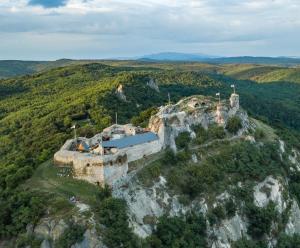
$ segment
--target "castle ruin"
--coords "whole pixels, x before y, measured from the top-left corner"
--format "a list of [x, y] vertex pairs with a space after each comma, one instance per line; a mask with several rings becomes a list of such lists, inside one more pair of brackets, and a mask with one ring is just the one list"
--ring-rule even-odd
[[[117, 180], [127, 174], [131, 162], [138, 160], [160, 151], [168, 146], [176, 152], [175, 138], [182, 132], [189, 132], [192, 138], [196, 136], [192, 129], [192, 125], [201, 125], [205, 128], [212, 124], [225, 125], [228, 119], [235, 115], [240, 116], [244, 123], [248, 121], [246, 112], [239, 108], [239, 96], [234, 93], [231, 96], [229, 101], [222, 101], [217, 103], [214, 99], [202, 96], [194, 96], [186, 98], [173, 105], [161, 106], [158, 113], [151, 117], [148, 128], [135, 127], [131, 124], [121, 125], [115, 124], [105, 129], [100, 133], [89, 139], [82, 137], [67, 140], [61, 148], [54, 156], [55, 165], [72, 166], [74, 177], [80, 179], [102, 186], [106, 184], [111, 185]], [[247, 122], [242, 124], [247, 127]]]

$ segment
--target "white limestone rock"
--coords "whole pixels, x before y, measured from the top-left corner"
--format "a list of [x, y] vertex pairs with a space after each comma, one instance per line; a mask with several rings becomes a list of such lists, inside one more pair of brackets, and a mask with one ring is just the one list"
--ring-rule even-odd
[[299, 171], [300, 171], [300, 154], [296, 149], [292, 149], [291, 153], [288, 157], [289, 161], [294, 165], [296, 170]]
[[285, 145], [284, 141], [280, 140], [279, 141], [279, 146], [281, 154], [285, 152]]
[[40, 222], [34, 229], [34, 233], [38, 238], [56, 240], [60, 237], [68, 226], [63, 219], [57, 220], [46, 218], [45, 218], [40, 221]]
[[232, 218], [231, 219], [222, 221], [221, 225], [213, 228], [212, 232], [216, 238], [218, 239], [213, 242], [211, 247], [214, 248], [229, 248], [231, 247], [231, 243], [232, 241], [236, 241], [242, 238], [243, 237], [247, 237], [247, 223], [243, 220], [241, 216], [237, 214]]
[[198, 163], [198, 159], [196, 154], [192, 154], [192, 159], [193, 163]]
[[258, 184], [254, 187], [254, 204], [259, 207], [265, 207], [269, 204], [270, 200], [276, 204], [276, 210], [280, 213], [282, 213], [286, 208], [286, 203], [283, 198], [283, 194], [284, 188], [282, 184], [276, 179], [271, 176], [269, 176], [262, 182]]
[[[161, 176], [158, 182], [154, 183], [153, 187], [147, 188], [141, 186], [137, 180], [130, 180], [126, 186], [126, 188], [121, 186], [120, 184], [119, 188], [113, 188], [113, 196], [124, 199], [127, 202], [129, 219], [130, 224], [137, 235], [143, 238], [149, 236], [152, 232], [157, 219], [164, 214], [168, 214], [170, 216], [177, 216], [181, 214], [184, 214], [192, 209], [197, 209], [197, 211], [204, 213], [207, 211], [207, 206], [203, 200], [202, 201], [192, 202], [189, 206], [185, 206], [181, 204], [177, 196], [170, 196], [167, 191], [166, 184], [166, 180]], [[153, 223], [150, 224], [145, 221], [147, 219], [152, 219]]]
[[296, 200], [293, 200], [293, 202], [291, 208], [289, 212], [290, 214], [288, 222], [285, 229], [286, 234], [290, 235], [291, 236], [294, 234], [300, 234], [300, 210], [298, 204]]
[[122, 84], [120, 84], [117, 89], [116, 91], [116, 95], [117, 95], [119, 99], [126, 102], [127, 101], [126, 96], [124, 92], [124, 89]]
[[77, 243], [71, 246], [71, 248], [106, 248], [106, 247], [103, 243], [100, 236], [97, 233], [95, 228], [91, 229], [87, 229], [84, 234], [84, 237], [82, 241], [83, 242]]
[[159, 89], [158, 85], [154, 79], [152, 78], [150, 78], [150, 79], [147, 83], [148, 86], [157, 92], [160, 92]]
[[83, 213], [88, 211], [90, 210], [90, 206], [84, 203], [80, 202], [76, 202], [75, 204], [79, 211], [79, 213]]

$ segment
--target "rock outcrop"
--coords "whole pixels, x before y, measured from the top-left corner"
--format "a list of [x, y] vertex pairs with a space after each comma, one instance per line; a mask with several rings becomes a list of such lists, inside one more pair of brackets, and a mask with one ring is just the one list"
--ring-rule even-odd
[[203, 200], [199, 205], [199, 201], [192, 202], [189, 206], [185, 206], [178, 201], [178, 196], [170, 195], [167, 190], [166, 181], [164, 177], [160, 177], [158, 181], [154, 183], [152, 187], [146, 188], [140, 185], [137, 179], [133, 179], [122, 183], [127, 185], [126, 189], [122, 187], [116, 188], [113, 192], [113, 197], [122, 198], [127, 202], [130, 224], [137, 235], [144, 238], [151, 234], [156, 224], [158, 218], [164, 214], [167, 214], [171, 216], [176, 216], [187, 212], [193, 209], [202, 212], [206, 212], [207, 208], [205, 203]]
[[121, 83], [116, 90], [116, 94], [119, 99], [125, 102], [127, 101], [126, 96], [124, 92], [123, 86]]
[[106, 247], [103, 243], [100, 236], [97, 233], [95, 228], [91, 229], [87, 229], [84, 234], [84, 236], [82, 242], [78, 243], [75, 244], [70, 247], [72, 248], [106, 248]]
[[35, 236], [39, 238], [39, 239], [50, 240], [56, 241], [63, 233], [67, 228], [68, 226], [64, 220], [62, 219], [57, 220], [48, 218], [44, 218], [46, 219], [42, 219], [40, 223], [35, 227], [33, 233], [34, 231]]
[[276, 210], [280, 213], [281, 213], [286, 209], [287, 205], [283, 198], [283, 196], [284, 186], [276, 179], [271, 176], [269, 176], [262, 182], [258, 184], [254, 187], [254, 202], [256, 206], [261, 207], [265, 207], [272, 201], [276, 206]]
[[232, 241], [236, 241], [242, 238], [243, 237], [248, 237], [247, 232], [247, 223], [243, 218], [243, 217], [237, 214], [232, 218], [227, 220], [225, 220], [217, 227], [212, 228], [212, 230], [210, 230], [211, 235], [217, 238], [215, 239], [217, 240], [211, 240], [211, 247], [214, 248], [229, 248], [231, 247], [231, 243]]
[[148, 86], [157, 92], [160, 92], [159, 89], [158, 85], [154, 79], [152, 78], [150, 78], [150, 79], [147, 83]]
[[236, 116], [240, 117], [242, 124], [242, 128], [239, 130], [238, 135], [242, 134], [250, 127], [248, 116], [246, 112], [239, 108], [239, 98], [237, 94], [233, 94], [231, 97], [229, 102], [225, 101], [218, 103], [210, 98], [202, 96], [194, 96], [186, 98], [173, 105], [169, 105], [161, 107], [158, 113], [151, 117], [149, 124], [150, 130], [158, 134], [162, 147], [170, 147], [176, 151], [175, 138], [182, 132], [189, 132], [193, 138], [192, 126], [197, 125], [201, 125], [207, 129], [210, 125], [215, 124], [224, 126], [230, 117]]
[[[144, 238], [150, 235], [156, 226], [158, 218], [163, 215], [176, 216], [192, 211], [207, 215], [210, 208], [224, 203], [229, 199], [235, 199], [226, 191], [210, 200], [210, 206], [204, 198], [196, 199], [184, 205], [179, 201], [179, 196], [171, 193], [168, 188], [167, 183], [165, 178], [161, 176], [152, 186], [144, 187], [134, 175], [133, 177], [119, 184], [127, 187], [116, 187], [113, 191], [113, 197], [121, 198], [127, 201], [130, 224], [137, 235]], [[287, 235], [300, 234], [300, 210], [298, 204], [291, 196], [287, 194], [287, 186], [285, 181], [281, 177], [269, 176], [260, 182], [257, 182], [253, 189], [253, 203], [260, 208], [265, 208], [269, 203], [273, 202], [278, 213], [288, 215], [288, 221], [284, 229]], [[248, 218], [242, 210], [241, 206], [238, 206], [235, 215], [230, 218], [226, 218], [219, 223], [212, 226], [207, 222], [207, 232], [209, 247], [216, 248], [231, 248], [233, 242], [243, 238], [252, 239], [248, 234]], [[275, 247], [277, 237], [275, 236], [276, 232], [277, 224], [273, 223], [271, 232], [266, 237], [269, 242], [269, 248]], [[243, 183], [239, 183], [234, 187], [241, 187]], [[211, 201], [215, 202], [212, 205]]]
[[297, 202], [294, 200], [292, 204], [291, 208], [289, 212], [290, 214], [288, 222], [285, 229], [286, 234], [287, 234], [291, 236], [294, 234], [300, 234], [300, 210]]

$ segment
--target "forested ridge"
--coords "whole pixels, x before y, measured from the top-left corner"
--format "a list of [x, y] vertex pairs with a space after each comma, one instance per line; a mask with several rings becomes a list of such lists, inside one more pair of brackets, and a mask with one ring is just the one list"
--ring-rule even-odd
[[[128, 65], [118, 66], [107, 65], [99, 63], [90, 63], [82, 65], [74, 65], [52, 69], [47, 71], [30, 75], [0, 80], [0, 238], [7, 238], [15, 237], [18, 233], [23, 232], [27, 224], [36, 222], [43, 213], [47, 205], [44, 194], [39, 195], [28, 190], [24, 190], [23, 184], [30, 177], [40, 164], [52, 158], [54, 152], [62, 145], [65, 140], [73, 135], [70, 127], [75, 123], [78, 127], [78, 133], [82, 136], [91, 136], [114, 122], [114, 116], [117, 111], [119, 123], [127, 123], [145, 110], [165, 104], [168, 100], [169, 92], [173, 103], [185, 96], [200, 94], [214, 96], [216, 92], [221, 92], [221, 98], [228, 98], [231, 92], [230, 85], [234, 83], [240, 96], [241, 104], [252, 116], [262, 120], [276, 128], [279, 133], [295, 146], [299, 148], [300, 119], [300, 84], [297, 83], [299, 79], [287, 81], [273, 80], [265, 84], [252, 81], [253, 77], [245, 78], [232, 73], [216, 73], [212, 70], [191, 70], [183, 66], [180, 70], [174, 69], [172, 65], [136, 66], [132, 67]], [[121, 83], [123, 85], [126, 101], [117, 97], [116, 90]], [[147, 84], [151, 78], [159, 85], [159, 93], [151, 88]], [[140, 122], [149, 117], [146, 113]], [[157, 229], [157, 237], [161, 229]], [[189, 224], [193, 226], [193, 219]], [[174, 68], [180, 67], [177, 63]]]

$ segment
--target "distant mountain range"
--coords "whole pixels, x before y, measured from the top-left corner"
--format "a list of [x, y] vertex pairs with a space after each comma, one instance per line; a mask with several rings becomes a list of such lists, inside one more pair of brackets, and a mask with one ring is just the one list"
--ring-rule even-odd
[[221, 57], [203, 54], [195, 54], [171, 52], [165, 52], [161, 53], [151, 54], [137, 57], [125, 58], [100, 59], [90, 60], [80, 60], [62, 59], [54, 61], [32, 61], [10, 60], [0, 60], [0, 79], [31, 74], [48, 70], [49, 69], [71, 65], [80, 64], [98, 63], [113, 64], [114, 61], [119, 62], [123, 61], [123, 64], [129, 66], [136, 64], [148, 66], [146, 65], [150, 63], [168, 63], [177, 62], [175, 63], [191, 62], [195, 63], [197, 62], [213, 64], [246, 64], [269, 65], [274, 65], [288, 67], [300, 66], [300, 58], [294, 57], [253, 57], [249, 56], [231, 57]]
[[294, 57], [264, 57], [246, 56], [230, 57], [212, 56], [214, 55], [198, 54], [181, 53], [171, 52], [162, 52], [164, 53], [159, 53], [147, 55], [144, 55], [136, 59], [146, 61], [164, 61], [168, 62], [173, 61], [177, 61], [184, 62], [182, 61], [191, 62], [201, 62], [210, 63], [229, 64], [233, 63], [242, 64], [270, 64], [286, 66], [290, 66], [300, 64], [300, 58]]
[[162, 52], [164, 53], [159, 53], [147, 55], [146, 55], [143, 56], [137, 59], [141, 60], [150, 60], [169, 61], [201, 61], [203, 60], [216, 58], [218, 57], [210, 55], [202, 54], [192, 54], [186, 53], [168, 52]]

